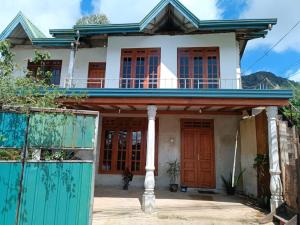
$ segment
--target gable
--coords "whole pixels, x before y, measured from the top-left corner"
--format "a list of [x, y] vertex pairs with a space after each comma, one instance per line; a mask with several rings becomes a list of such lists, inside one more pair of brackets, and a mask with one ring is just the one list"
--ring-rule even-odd
[[46, 36], [29, 20], [24, 16], [22, 12], [19, 12], [17, 15], [11, 22], [3, 31], [0, 35], [0, 40], [10, 39], [13, 43], [17, 44], [22, 43], [27, 41], [25, 40], [29, 40], [31, 41], [36, 38], [46, 38]]
[[173, 32], [188, 33], [197, 30], [199, 27], [199, 19], [177, 0], [162, 0], [140, 23], [140, 31], [147, 33], [156, 33]]

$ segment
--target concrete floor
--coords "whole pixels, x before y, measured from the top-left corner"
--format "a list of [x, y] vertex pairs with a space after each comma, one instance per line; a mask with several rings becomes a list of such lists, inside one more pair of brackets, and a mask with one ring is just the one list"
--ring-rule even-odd
[[95, 191], [93, 219], [93, 225], [141, 225], [155, 224], [164, 225], [178, 225], [187, 224], [192, 225], [196, 224], [211, 225], [216, 224], [221, 225], [259, 224], [259, 220], [263, 218], [265, 214], [251, 206], [247, 200], [236, 197], [231, 197], [221, 194], [200, 194], [194, 190], [187, 193], [172, 193], [167, 190], [156, 190], [156, 212], [151, 215], [147, 215], [142, 212], [140, 203], [143, 189], [132, 188], [128, 191], [124, 191], [119, 188], [107, 187], [97, 187]]

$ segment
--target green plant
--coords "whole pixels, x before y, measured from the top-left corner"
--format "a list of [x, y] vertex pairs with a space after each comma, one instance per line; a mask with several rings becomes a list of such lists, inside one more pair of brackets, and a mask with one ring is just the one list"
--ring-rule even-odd
[[180, 172], [180, 164], [177, 159], [176, 160], [168, 162], [168, 166], [167, 173], [170, 179], [170, 184], [175, 184], [179, 176]]
[[236, 190], [236, 188], [239, 184], [243, 174], [245, 171], [245, 169], [241, 171], [234, 181], [234, 183], [232, 183], [232, 173], [230, 173], [230, 175], [227, 180], [224, 176], [221, 176], [224, 186], [228, 195], [234, 195]]
[[60, 161], [65, 159], [66, 155], [64, 151], [58, 151], [54, 152], [50, 151], [46, 151], [44, 154], [44, 158], [46, 161], [53, 160], [60, 160]]
[[19, 160], [21, 159], [20, 152], [21, 151], [15, 150], [1, 149], [0, 152], [0, 160]]
[[133, 174], [127, 167], [123, 172], [122, 177], [123, 175], [123, 190], [128, 190], [129, 184], [132, 180], [133, 178]]

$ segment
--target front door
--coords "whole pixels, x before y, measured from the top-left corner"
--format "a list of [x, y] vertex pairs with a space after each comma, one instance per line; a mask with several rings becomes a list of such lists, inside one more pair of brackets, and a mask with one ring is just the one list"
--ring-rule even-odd
[[215, 188], [215, 164], [213, 134], [213, 120], [182, 120], [181, 125], [182, 140], [181, 149], [181, 184], [189, 187], [202, 188]]
[[106, 64], [102, 62], [90, 62], [89, 65], [88, 81], [87, 88], [104, 88], [105, 82], [104, 84], [105, 72]]

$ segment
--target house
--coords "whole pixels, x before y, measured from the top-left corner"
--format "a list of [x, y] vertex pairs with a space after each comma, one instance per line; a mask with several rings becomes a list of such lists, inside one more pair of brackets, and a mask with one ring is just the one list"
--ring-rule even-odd
[[[233, 164], [238, 130], [240, 122], [247, 113], [253, 109], [266, 109], [268, 119], [271, 189], [271, 206], [273, 210], [282, 203], [282, 190], [281, 186], [276, 121], [278, 107], [288, 105], [288, 100], [293, 96], [290, 90], [244, 90], [241, 85], [240, 61], [246, 48], [247, 42], [257, 38], [264, 38], [275, 23], [277, 19], [225, 20], [200, 20], [177, 0], [162, 0], [140, 23], [96, 25], [78, 25], [68, 29], [50, 29], [51, 38], [47, 37], [20, 12], [0, 35], [0, 40], [9, 39], [12, 43], [16, 62], [20, 67], [13, 72], [17, 76], [23, 75], [23, 67], [34, 71], [36, 65], [27, 61], [33, 56], [35, 49], [47, 50], [51, 54], [52, 60], [46, 61], [45, 65], [53, 74], [52, 83], [67, 89], [67, 93], [86, 93], [87, 98], [82, 101], [69, 100], [65, 103], [68, 107], [99, 111], [101, 115], [97, 156], [97, 168], [95, 180], [96, 185], [120, 185], [123, 171], [127, 168], [133, 172], [132, 188], [145, 186], [143, 198], [143, 209], [147, 212], [151, 212], [155, 204], [155, 188], [166, 188], [169, 184], [169, 179], [166, 173], [168, 162], [177, 159], [181, 162], [179, 184], [192, 188], [214, 189], [220, 192], [223, 188], [221, 176], [229, 176]], [[238, 172], [241, 166], [240, 144], [238, 144], [236, 162]]]

